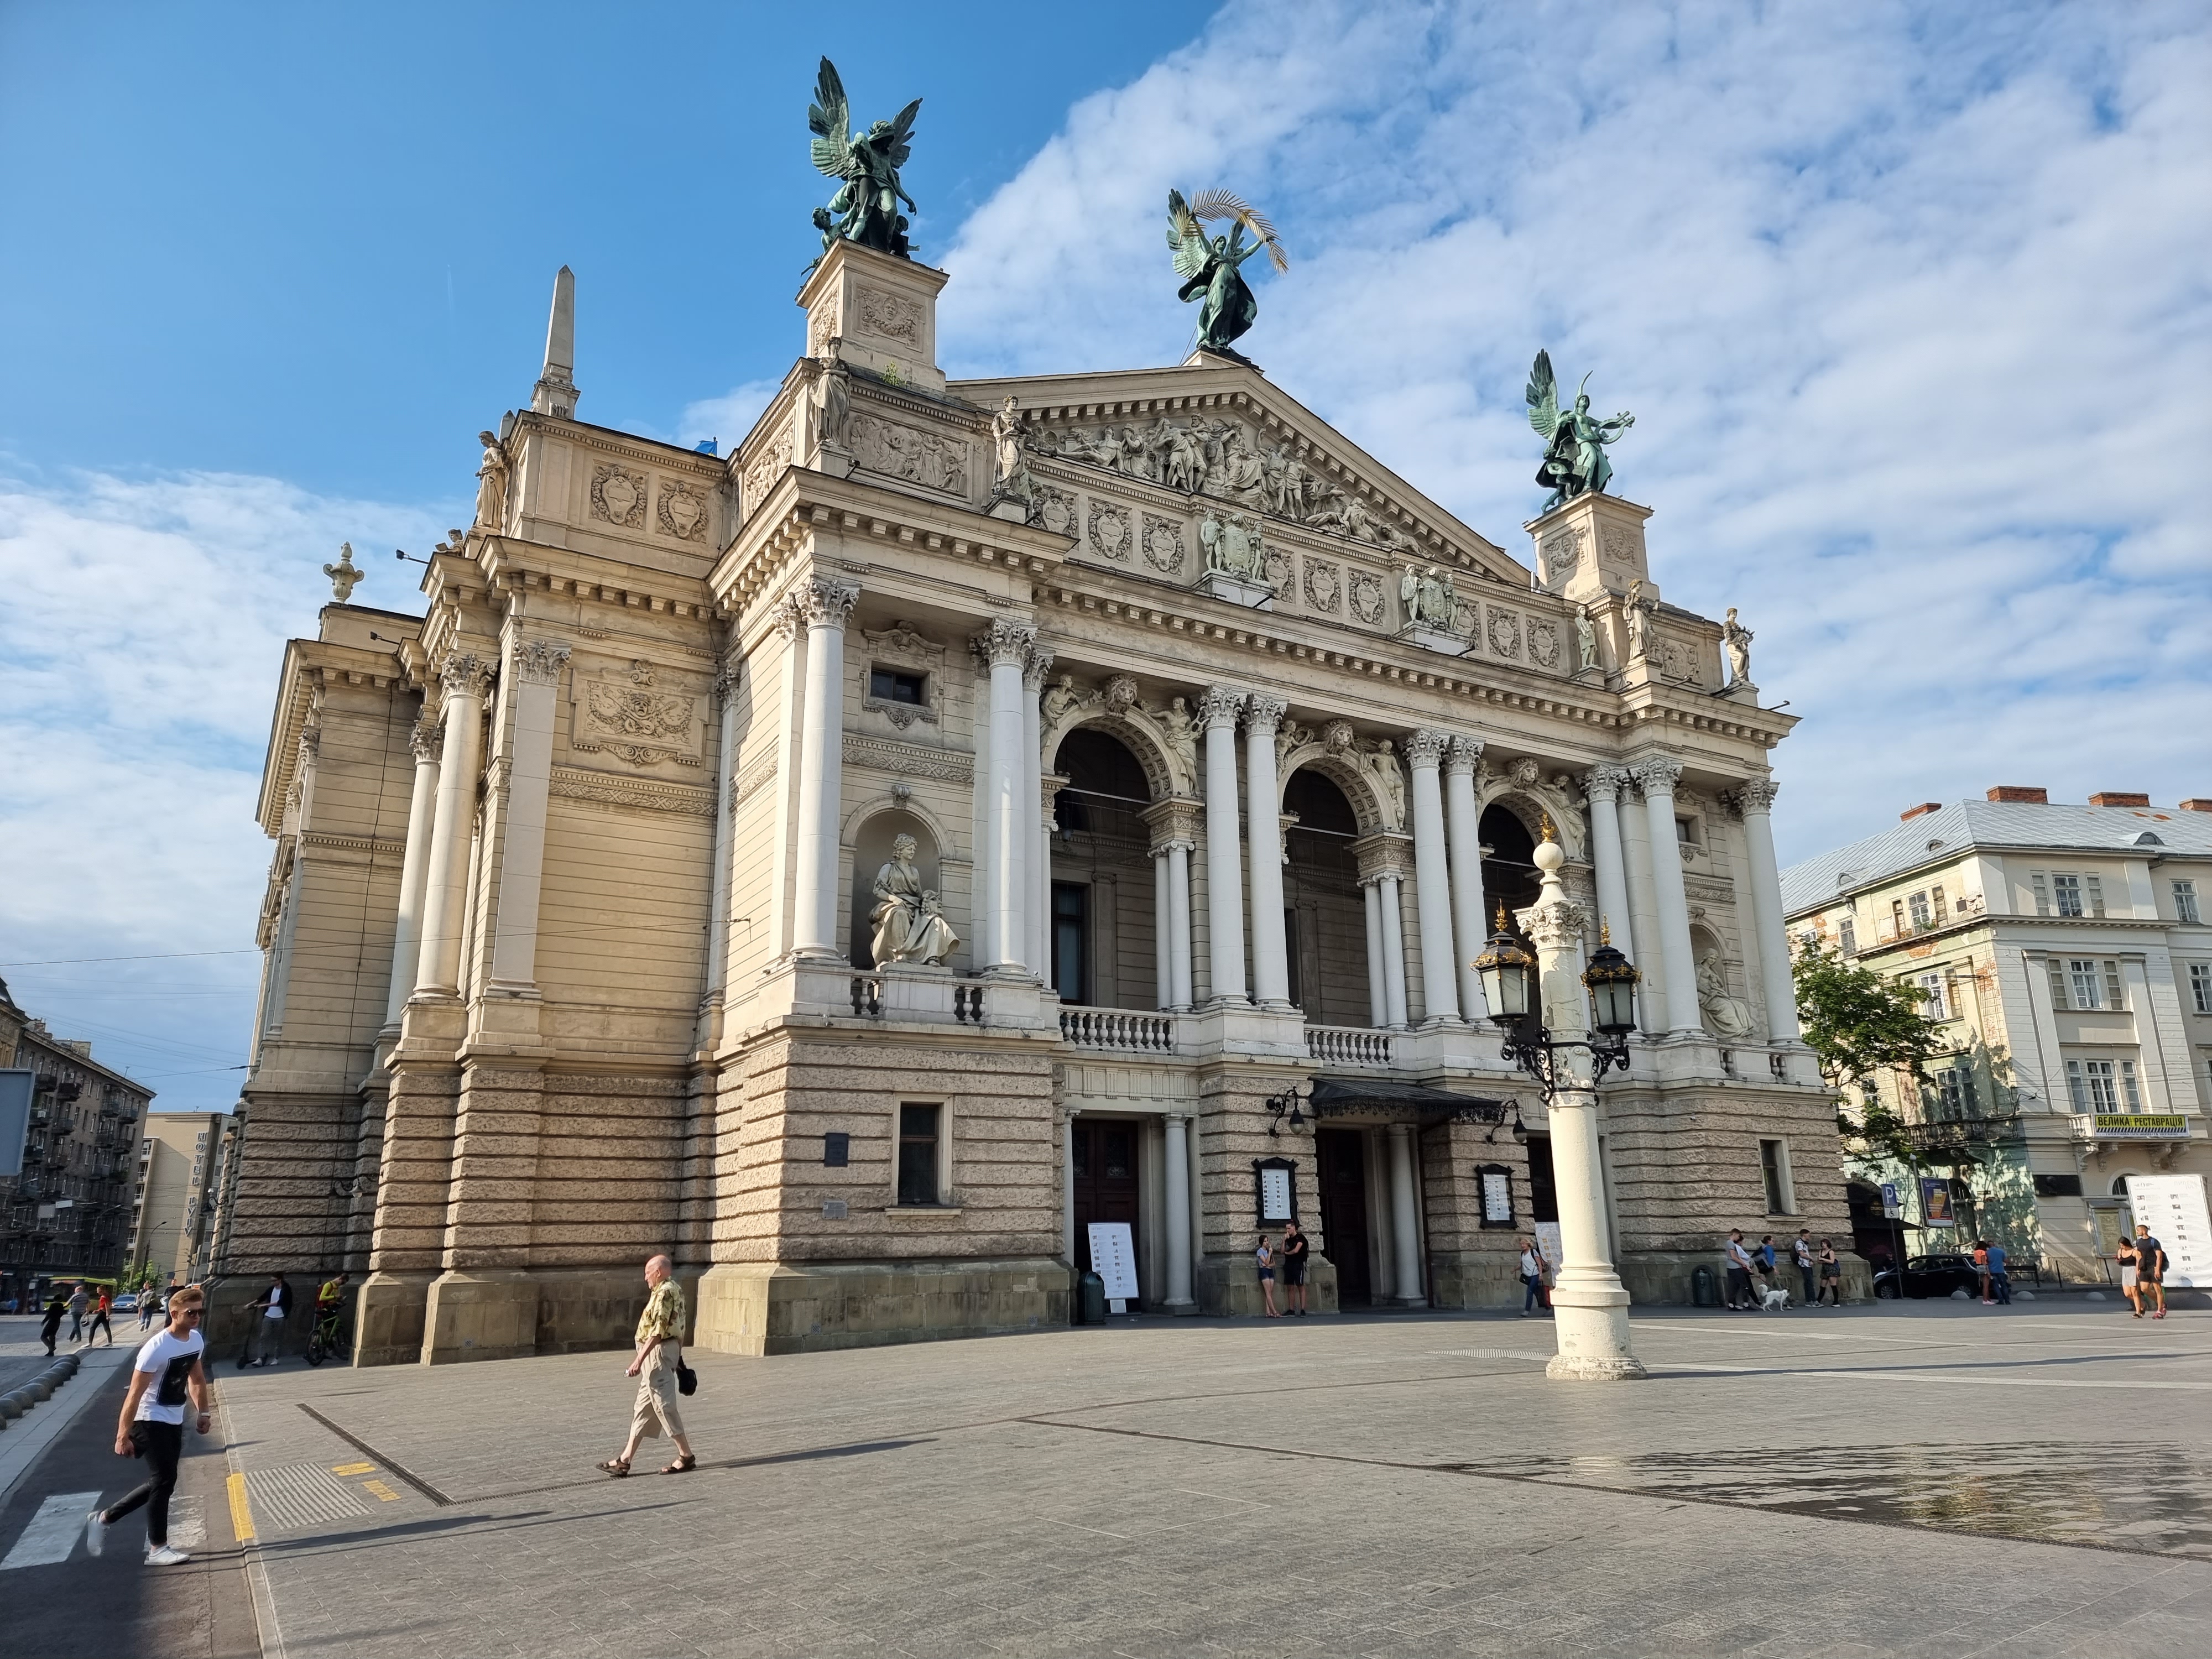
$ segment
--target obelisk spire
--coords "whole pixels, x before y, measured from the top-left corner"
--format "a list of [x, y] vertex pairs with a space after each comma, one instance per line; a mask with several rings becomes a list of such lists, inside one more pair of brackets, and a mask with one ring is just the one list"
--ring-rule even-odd
[[564, 264], [556, 276], [543, 371], [532, 393], [532, 409], [563, 418], [572, 418], [579, 394], [572, 376], [574, 364], [574, 279], [571, 269]]

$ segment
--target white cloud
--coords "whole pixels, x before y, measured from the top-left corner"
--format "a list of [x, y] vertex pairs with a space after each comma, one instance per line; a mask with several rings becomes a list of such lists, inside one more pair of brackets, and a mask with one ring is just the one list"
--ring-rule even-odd
[[[319, 498], [266, 478], [195, 473], [131, 479], [93, 474], [58, 480], [0, 477], [0, 700], [9, 717], [0, 724], [0, 842], [14, 878], [0, 883], [0, 959], [9, 963], [251, 950], [270, 847], [254, 821], [255, 801], [284, 639], [309, 632], [331, 590], [319, 568], [348, 538], [367, 574], [355, 603], [419, 612], [422, 601], [392, 546], [427, 547], [452, 514]], [[66, 966], [1, 968], [18, 1002], [64, 1035], [93, 1036], [97, 1056], [155, 1083], [165, 1109], [234, 1099], [236, 1079], [203, 1069], [243, 1059], [258, 960], [243, 954]]]
[[708, 438], [718, 441], [720, 453], [726, 455], [735, 448], [781, 387], [778, 382], [760, 380], [744, 383], [720, 397], [693, 401], [686, 405], [678, 422], [676, 441], [690, 447]]
[[1651, 506], [1654, 573], [1669, 599], [1712, 615], [1735, 602], [1758, 631], [1757, 678], [1806, 722], [1777, 756], [1786, 855], [1803, 855], [1878, 828], [1908, 802], [2025, 781], [2076, 800], [2100, 787], [2212, 795], [2212, 759], [2201, 738], [2212, 473], [2187, 447], [2212, 362], [2212, 302], [2200, 276], [2212, 222], [2212, 28], [2190, 8], [1685, 8], [1233, 5], [1191, 46], [1073, 109], [1065, 130], [967, 223], [947, 259], [943, 356], [955, 372], [1032, 372], [1176, 361], [1190, 337], [1161, 235], [1165, 188], [1231, 185], [1272, 212], [1294, 253], [1289, 276], [1260, 279], [1261, 322], [1243, 343], [1280, 385], [1505, 544], [1540, 500], [1520, 389], [1536, 345], [1639, 424], [1616, 452], [1620, 491]]

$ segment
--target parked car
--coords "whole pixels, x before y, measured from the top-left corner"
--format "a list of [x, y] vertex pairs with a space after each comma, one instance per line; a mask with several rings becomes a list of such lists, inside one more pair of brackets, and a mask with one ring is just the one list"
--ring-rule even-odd
[[1875, 1274], [1874, 1286], [1876, 1297], [1948, 1297], [1956, 1290], [1964, 1289], [1971, 1295], [1978, 1295], [1979, 1279], [1978, 1270], [1970, 1256], [1958, 1254], [1944, 1254], [1907, 1258], [1901, 1291], [1896, 1269], [1885, 1267]]
[[138, 1300], [136, 1293], [125, 1293], [116, 1297], [112, 1305], [112, 1311], [118, 1314], [134, 1313], [137, 1310]]

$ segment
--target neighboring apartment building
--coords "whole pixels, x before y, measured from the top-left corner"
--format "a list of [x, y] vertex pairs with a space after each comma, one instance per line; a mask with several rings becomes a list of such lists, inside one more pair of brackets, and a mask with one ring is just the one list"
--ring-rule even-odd
[[41, 1019], [25, 1019], [15, 1047], [13, 1065], [37, 1073], [21, 1175], [0, 1181], [0, 1299], [30, 1293], [45, 1282], [78, 1276], [118, 1278], [125, 1264], [132, 1231], [132, 1155], [153, 1092], [93, 1059], [91, 1043], [54, 1038]]
[[209, 1236], [215, 1211], [228, 1113], [148, 1113], [140, 1146], [135, 1217], [128, 1261], [152, 1267], [157, 1282], [189, 1279], [192, 1262]]
[[[1782, 879], [1791, 930], [1923, 992], [1923, 1011], [1942, 1022], [1953, 1047], [1917, 1091], [1883, 1081], [1924, 1158], [1918, 1170], [1887, 1170], [1911, 1192], [1914, 1174], [1958, 1176], [1960, 1238], [1985, 1232], [2081, 1275], [2094, 1276], [2127, 1225], [2125, 1176], [2212, 1170], [2205, 1116], [2212, 1090], [2212, 799], [2158, 810], [2142, 794], [2099, 793], [2086, 805], [2050, 805], [2045, 789], [2002, 787], [1981, 801], [1914, 805], [1893, 830], [1798, 865]], [[1907, 1250], [1939, 1248], [1948, 1235], [1930, 1231]]]

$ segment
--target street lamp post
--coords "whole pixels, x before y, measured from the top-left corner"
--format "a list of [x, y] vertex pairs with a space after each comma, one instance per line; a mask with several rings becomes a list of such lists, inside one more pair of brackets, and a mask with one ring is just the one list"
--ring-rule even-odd
[[[1547, 1377], [1567, 1380], [1632, 1380], [1648, 1374], [1631, 1349], [1627, 1294], [1608, 1255], [1595, 1107], [1597, 1079], [1614, 1066], [1626, 1071], [1637, 971], [1607, 938], [1578, 981], [1573, 970], [1588, 913], [1566, 896], [1558, 873], [1566, 858], [1546, 822], [1544, 840], [1533, 854], [1542, 883], [1537, 903], [1516, 915], [1538, 951], [1534, 961], [1506, 930], [1502, 906], [1498, 933], [1474, 965], [1482, 981], [1492, 1018], [1506, 1033], [1504, 1054], [1534, 1078], [1547, 1104], [1563, 1261], [1553, 1291], [1558, 1352], [1547, 1366]], [[1584, 993], [1595, 1007], [1595, 1030], [1585, 1026]]]

